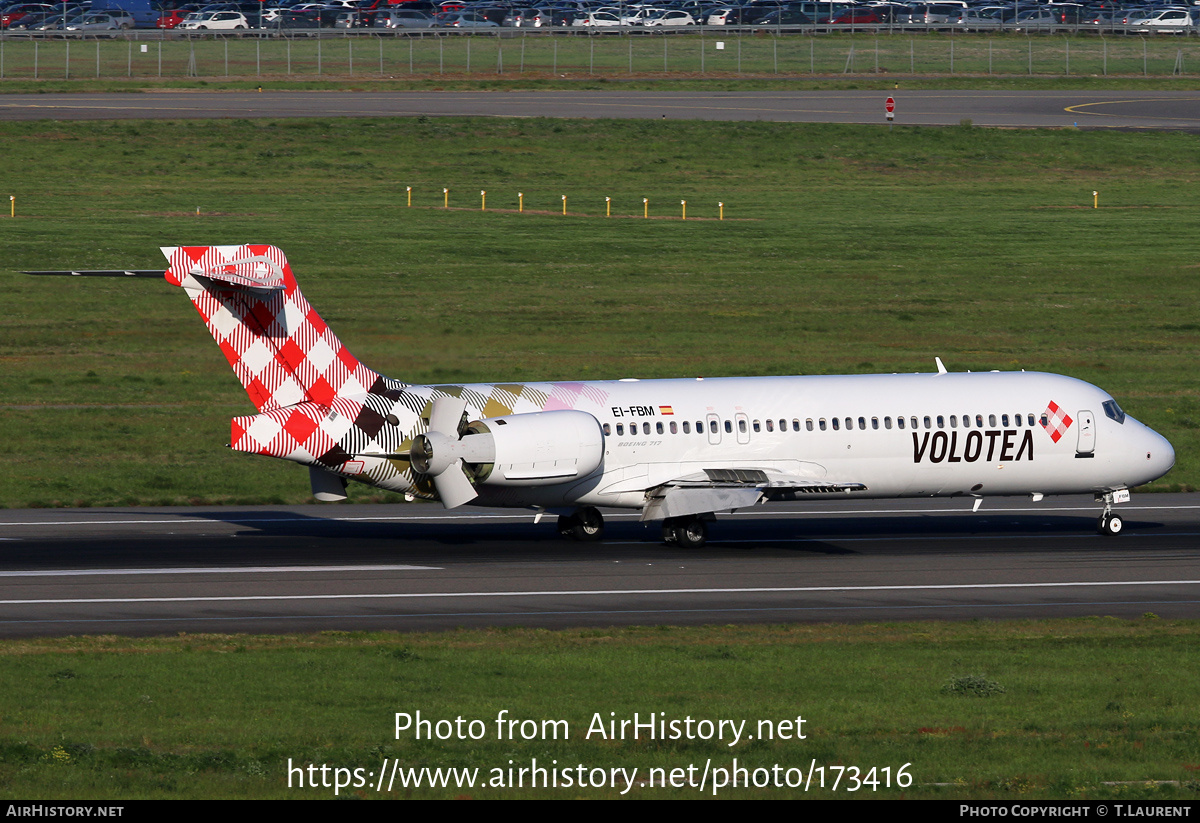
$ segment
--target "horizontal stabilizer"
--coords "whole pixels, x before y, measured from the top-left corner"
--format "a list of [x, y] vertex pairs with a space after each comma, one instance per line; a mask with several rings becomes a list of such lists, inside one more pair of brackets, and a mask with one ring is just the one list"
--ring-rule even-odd
[[31, 275], [62, 276], [122, 277], [159, 278], [164, 278], [164, 270], [160, 269], [152, 270], [84, 270], [62, 271], [53, 270], [37, 271], [24, 271], [23, 273]]
[[[246, 246], [228, 246], [224, 247], [163, 247], [162, 251], [172, 263], [172, 272], [178, 277], [184, 274], [203, 277], [241, 287], [270, 290], [284, 289], [285, 285], [283, 266], [268, 253], [254, 253], [253, 248]], [[282, 258], [282, 253], [272, 247], [267, 248]], [[183, 261], [187, 261], [186, 266], [178, 265]], [[209, 250], [215, 250], [222, 253], [214, 254]], [[182, 249], [183, 255], [175, 254]]]

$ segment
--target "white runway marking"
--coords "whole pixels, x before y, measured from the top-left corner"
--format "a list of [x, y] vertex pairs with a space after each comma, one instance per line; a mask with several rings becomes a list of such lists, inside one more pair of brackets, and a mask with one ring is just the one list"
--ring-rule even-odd
[[96, 569], [0, 571], [0, 578], [93, 576], [118, 575], [223, 574], [343, 572], [364, 571], [369, 572], [423, 570], [443, 570], [443, 567], [408, 565], [362, 565], [358, 566], [302, 566], [280, 567], [212, 567], [144, 569]]
[[793, 587], [773, 587], [597, 590], [514, 591], [510, 592], [455, 592], [234, 596], [50, 599], [0, 600], [0, 605], [179, 603], [186, 602], [252, 602], [314, 600], [368, 600], [434, 598], [551, 597], [608, 595], [746, 594], [911, 591], [1071, 588], [1083, 588], [1109, 586], [1132, 587], [1200, 584], [1200, 580], [1187, 579], [1181, 580], [1123, 581], [1112, 582], [1094, 581], [1076, 581], [1052, 583], [998, 583], [974, 584]]

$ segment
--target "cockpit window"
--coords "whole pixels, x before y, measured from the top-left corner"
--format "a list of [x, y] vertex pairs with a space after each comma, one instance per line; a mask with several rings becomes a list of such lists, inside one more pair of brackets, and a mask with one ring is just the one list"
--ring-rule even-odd
[[1108, 400], [1102, 404], [1105, 414], [1119, 424], [1123, 424], [1126, 416], [1124, 411], [1119, 406], [1115, 400]]

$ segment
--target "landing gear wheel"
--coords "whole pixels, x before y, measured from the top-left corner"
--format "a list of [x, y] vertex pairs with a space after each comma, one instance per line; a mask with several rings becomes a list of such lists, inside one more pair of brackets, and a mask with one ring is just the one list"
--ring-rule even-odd
[[663, 521], [662, 532], [664, 542], [670, 545], [676, 545], [681, 548], [692, 549], [699, 548], [705, 545], [707, 537], [707, 523], [698, 516], [686, 516], [688, 517], [669, 518]]
[[1101, 535], [1110, 536], [1114, 536], [1120, 533], [1123, 528], [1123, 521], [1121, 517], [1114, 513], [1106, 513], [1101, 515], [1096, 528]]
[[561, 536], [565, 538], [585, 542], [597, 541], [602, 537], [604, 528], [603, 518], [600, 512], [592, 507], [585, 507], [568, 516], [559, 516], [558, 521], [558, 529]]

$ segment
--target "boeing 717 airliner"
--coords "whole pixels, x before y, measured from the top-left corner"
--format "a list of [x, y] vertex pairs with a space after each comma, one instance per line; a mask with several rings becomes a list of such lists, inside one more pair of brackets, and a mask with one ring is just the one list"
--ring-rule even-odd
[[[1162, 436], [1126, 415], [1109, 393], [1072, 377], [1041, 373], [948, 373], [938, 359], [936, 373], [917, 374], [585, 381], [415, 386], [382, 376], [359, 362], [318, 316], [301, 293], [283, 252], [270, 245], [165, 248], [167, 281], [186, 291], [257, 409], [256, 414], [233, 419], [230, 444], [236, 450], [282, 458], [308, 466], [314, 496], [323, 502], [344, 499], [347, 480], [441, 502], [448, 509], [466, 504], [528, 508], [556, 513], [561, 534], [583, 540], [599, 539], [604, 529], [600, 507], [637, 509], [645, 521], [661, 521], [665, 541], [687, 547], [703, 546], [715, 514], [778, 500], [963, 496], [980, 501], [988, 496], [1093, 493], [1103, 505], [1097, 529], [1111, 536], [1123, 527], [1112, 506], [1128, 500], [1130, 488], [1163, 476], [1174, 464], [1174, 449]], [[163, 276], [162, 271], [30, 273]]]

